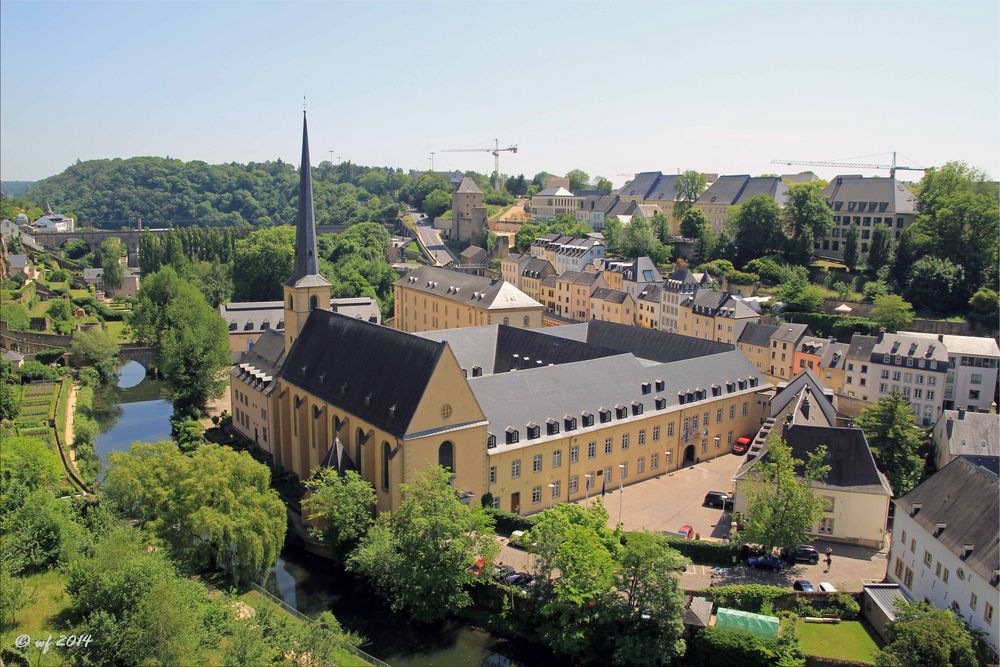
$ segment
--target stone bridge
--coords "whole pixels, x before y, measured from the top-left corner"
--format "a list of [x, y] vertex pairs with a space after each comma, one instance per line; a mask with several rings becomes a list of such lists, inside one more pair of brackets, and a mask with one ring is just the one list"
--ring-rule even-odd
[[[69, 350], [72, 342], [72, 336], [26, 331], [11, 331], [5, 322], [0, 321], [0, 347], [5, 350], [15, 350], [27, 356], [32, 356], [44, 350], [57, 349]], [[155, 353], [153, 348], [142, 344], [132, 343], [124, 343], [120, 345], [119, 358], [123, 361], [135, 361], [143, 365], [147, 370], [155, 367]]]
[[168, 228], [157, 228], [155, 229], [131, 230], [78, 230], [70, 232], [63, 232], [36, 230], [31, 232], [37, 243], [48, 249], [56, 249], [68, 240], [73, 239], [83, 240], [93, 250], [98, 248], [103, 241], [109, 238], [118, 238], [126, 246], [128, 253], [128, 262], [130, 266], [138, 266], [139, 238], [145, 234], [162, 235], [172, 230]]
[[148, 370], [155, 366], [155, 353], [152, 347], [146, 346], [141, 344], [125, 343], [120, 346], [119, 357], [122, 362], [135, 361], [139, 363]]

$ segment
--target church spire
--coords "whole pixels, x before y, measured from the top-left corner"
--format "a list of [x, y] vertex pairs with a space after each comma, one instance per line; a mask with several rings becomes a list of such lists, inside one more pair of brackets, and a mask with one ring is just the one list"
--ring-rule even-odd
[[302, 280], [307, 277], [312, 279], [307, 281], [309, 285], [328, 284], [319, 274], [317, 260], [316, 237], [307, 125], [305, 112], [303, 108], [303, 129], [297, 221], [296, 226], [295, 257], [294, 273], [285, 284], [291, 286], [304, 286]]

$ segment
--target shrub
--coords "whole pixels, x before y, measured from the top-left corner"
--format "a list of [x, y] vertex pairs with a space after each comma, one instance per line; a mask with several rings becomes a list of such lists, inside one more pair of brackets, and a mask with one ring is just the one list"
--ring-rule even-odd
[[97, 387], [101, 381], [100, 373], [94, 368], [87, 366], [79, 370], [79, 377], [80, 381], [84, 386], [91, 387]]
[[486, 507], [487, 513], [493, 517], [495, 522], [495, 529], [497, 533], [509, 536], [512, 531], [519, 530], [529, 530], [534, 524], [534, 519], [496, 508]]
[[860, 615], [860, 605], [855, 596], [848, 593], [841, 592], [829, 597], [825, 598], [825, 611], [835, 613], [843, 620], [854, 620]]
[[703, 564], [729, 565], [733, 564], [732, 558], [736, 553], [732, 545], [701, 540], [688, 540], [667, 536], [669, 546], [696, 563]]
[[717, 606], [757, 613], [761, 613], [761, 609], [767, 604], [772, 610], [781, 605], [776, 604], [779, 600], [796, 595], [793, 591], [783, 587], [760, 584], [743, 584], [713, 587], [699, 592], [712, 600]]
[[46, 380], [53, 380], [57, 379], [59, 375], [58, 370], [50, 367], [34, 360], [30, 360], [24, 362], [19, 372], [23, 381]]
[[786, 667], [804, 664], [796, 642], [758, 638], [747, 633], [742, 633], [708, 627], [700, 630], [693, 638], [688, 664], [715, 667], [770, 667], [777, 664]]
[[51, 349], [43, 350], [36, 353], [35, 358], [38, 362], [47, 365], [53, 363], [65, 353], [65, 349], [61, 348], [53, 348]]
[[786, 322], [808, 324], [812, 330], [815, 336], [825, 338], [834, 337], [843, 342], [849, 342], [853, 333], [869, 334], [878, 329], [878, 325], [875, 321], [868, 318], [853, 316], [843, 316], [821, 313], [789, 312], [784, 315]]

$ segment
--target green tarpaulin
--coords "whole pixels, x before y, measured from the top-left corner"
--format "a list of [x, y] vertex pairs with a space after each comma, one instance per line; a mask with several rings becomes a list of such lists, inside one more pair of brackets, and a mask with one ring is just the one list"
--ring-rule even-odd
[[740, 632], [746, 632], [759, 637], [768, 638], [777, 638], [779, 628], [779, 618], [732, 609], [721, 608], [717, 611], [715, 627], [723, 629]]

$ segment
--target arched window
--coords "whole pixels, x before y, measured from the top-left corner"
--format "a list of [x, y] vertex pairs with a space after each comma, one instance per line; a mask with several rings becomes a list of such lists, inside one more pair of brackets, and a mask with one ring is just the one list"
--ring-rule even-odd
[[360, 427], [356, 429], [356, 459], [355, 461], [359, 475], [362, 474], [362, 445], [364, 441], [364, 432]]
[[383, 442], [382, 449], [382, 489], [388, 491], [389, 487], [390, 472], [389, 471], [391, 448], [388, 442]]
[[317, 301], [317, 296], [313, 295], [310, 298], [310, 310], [315, 309], [317, 308], [318, 300]]
[[509, 317], [504, 317], [503, 320], [503, 324], [505, 325], [509, 325], [510, 323]]
[[438, 454], [439, 464], [453, 473], [455, 472], [454, 467], [454, 448], [451, 441], [445, 441], [440, 445]]
[[524, 328], [529, 326], [530, 319], [529, 321], [529, 316], [525, 315], [523, 318], [523, 324]]

